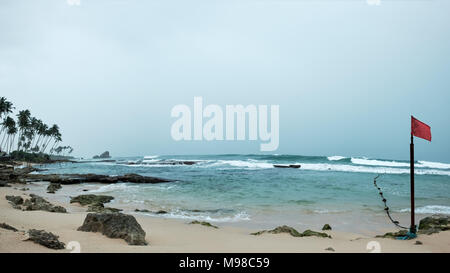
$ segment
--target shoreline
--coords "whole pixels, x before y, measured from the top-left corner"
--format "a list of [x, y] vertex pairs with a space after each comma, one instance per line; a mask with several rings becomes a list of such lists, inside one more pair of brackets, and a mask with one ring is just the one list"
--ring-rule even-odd
[[[385, 238], [377, 238], [359, 233], [352, 233], [337, 231], [326, 231], [332, 238], [305, 237], [299, 238], [293, 237], [287, 234], [266, 234], [255, 236], [249, 234], [260, 230], [223, 225], [216, 229], [199, 225], [194, 225], [182, 220], [133, 214], [146, 233], [147, 246], [131, 246], [121, 239], [111, 239], [99, 233], [77, 231], [76, 229], [81, 226], [87, 213], [86, 208], [76, 205], [57, 201], [57, 198], [44, 197], [54, 204], [63, 206], [68, 209], [69, 213], [54, 213], [43, 211], [22, 211], [13, 208], [4, 197], [8, 195], [26, 195], [28, 191], [22, 191], [13, 187], [23, 188], [27, 184], [11, 184], [11, 187], [0, 187], [0, 223], [6, 223], [20, 230], [37, 229], [42, 229], [60, 236], [59, 240], [67, 244], [72, 241], [80, 242], [81, 252], [233, 252], [255, 252], [259, 253], [278, 252], [321, 252], [325, 253], [344, 252], [371, 252], [367, 248], [367, 244], [372, 241], [380, 242], [381, 252], [450, 252], [450, 230], [430, 235], [419, 235], [417, 239], [406, 241], [396, 240]], [[67, 253], [71, 250], [61, 250], [55, 251], [29, 241], [22, 241], [26, 238], [23, 232], [14, 232], [0, 228], [0, 252], [52, 252]], [[422, 245], [414, 245], [417, 240], [422, 242]], [[325, 249], [332, 247], [334, 252]]]

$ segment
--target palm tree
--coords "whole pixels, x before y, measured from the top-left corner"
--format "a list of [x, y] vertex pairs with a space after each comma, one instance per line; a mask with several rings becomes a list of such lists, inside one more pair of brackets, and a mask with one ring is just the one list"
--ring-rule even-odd
[[25, 130], [27, 130], [30, 124], [31, 113], [28, 109], [26, 110], [19, 111], [18, 115], [17, 113], [18, 122], [19, 134], [17, 146], [17, 150], [19, 151], [22, 145], [25, 140], [24, 134]]
[[1, 148], [3, 148], [3, 144], [5, 136], [7, 136], [5, 144], [3, 149], [1, 150], [6, 150], [9, 154], [9, 152], [12, 148], [13, 141], [16, 133], [17, 133], [16, 122], [12, 118], [8, 116], [3, 123], [3, 125], [6, 129], [6, 131], [5, 135], [2, 140], [1, 144]]
[[4, 117], [3, 116], [8, 114], [12, 112], [12, 109], [14, 109], [13, 104], [10, 102], [4, 97], [0, 97], [0, 118]]
[[[3, 118], [3, 120], [0, 132], [0, 138], [2, 134], [6, 129], [5, 122], [6, 116], [10, 113], [12, 113], [12, 111], [14, 108], [12, 103], [8, 101], [7, 100], [5, 97], [0, 97], [0, 119]], [[1, 144], [0, 146], [0, 151], [1, 149]], [[6, 132], [5, 135], [3, 136], [6, 136]]]
[[46, 141], [44, 148], [43, 146], [43, 150], [44, 154], [47, 147], [51, 141], [53, 138], [55, 142], [55, 143], [61, 141], [61, 134], [60, 134], [58, 125], [54, 124], [48, 131], [48, 136], [47, 143]]

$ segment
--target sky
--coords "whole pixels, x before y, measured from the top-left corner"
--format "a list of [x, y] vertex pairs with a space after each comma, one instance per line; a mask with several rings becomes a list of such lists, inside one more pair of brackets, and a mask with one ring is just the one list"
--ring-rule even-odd
[[79, 5], [71, 5], [65, 0], [28, 1], [24, 0], [1, 0], [0, 5], [0, 94], [14, 103], [16, 110], [30, 109], [33, 115], [51, 124], [56, 123], [61, 127], [64, 143], [73, 147], [75, 156], [89, 157], [107, 150], [114, 156], [186, 154], [260, 153], [260, 141], [174, 141], [171, 136], [171, 127], [176, 119], [171, 116], [171, 109], [177, 104], [186, 104], [192, 108], [195, 95], [203, 97], [204, 104], [231, 105], [279, 105], [280, 141], [276, 154], [363, 156], [374, 158], [409, 159], [410, 114], [431, 126], [434, 141], [416, 140], [416, 160], [450, 162], [450, 1], [445, 0], [403, 1], [381, 0], [381, 5], [370, 5], [364, 0], [339, 1], [313, 0], [272, 1], [268, 0], [156, 0], [152, 1], [128, 0], [80, 0]]

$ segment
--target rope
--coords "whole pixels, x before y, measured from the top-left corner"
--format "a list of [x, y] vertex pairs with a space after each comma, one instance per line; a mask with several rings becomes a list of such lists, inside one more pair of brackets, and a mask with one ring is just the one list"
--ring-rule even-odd
[[378, 190], [384, 204], [384, 210], [385, 210], [388, 217], [394, 225], [395, 225], [400, 228], [405, 229], [409, 229], [406, 227], [404, 227], [399, 224], [399, 222], [394, 220], [391, 216], [389, 211], [389, 207], [387, 205], [387, 201], [383, 195], [383, 191], [382, 193], [380, 186], [379, 188], [376, 182], [376, 180], [382, 175], [380, 174], [374, 178], [374, 185]]

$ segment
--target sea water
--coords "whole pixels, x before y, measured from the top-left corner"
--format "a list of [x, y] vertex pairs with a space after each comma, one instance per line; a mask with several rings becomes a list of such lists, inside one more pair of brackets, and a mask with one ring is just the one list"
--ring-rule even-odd
[[[135, 209], [146, 209], [152, 211], [165, 210], [167, 214], [156, 214], [148, 213], [149, 216], [208, 221], [216, 224], [244, 226], [255, 228], [270, 228], [285, 224], [300, 228], [319, 228], [325, 223], [329, 223], [334, 229], [350, 231], [389, 229], [394, 227], [385, 214], [384, 207], [378, 192], [373, 183], [374, 177], [381, 174], [377, 182], [387, 200], [393, 216], [405, 226], [409, 226], [410, 190], [409, 161], [361, 158], [355, 158], [339, 156], [252, 155], [180, 155], [115, 158], [115, 162], [88, 161], [83, 163], [68, 163], [45, 165], [46, 173], [92, 173], [112, 175], [121, 175], [129, 173], [172, 179], [177, 182], [154, 184], [121, 183], [106, 185], [79, 185], [79, 189], [90, 189], [85, 193], [113, 195], [115, 199], [109, 206], [121, 208], [132, 214]], [[450, 164], [436, 162], [418, 161], [415, 164], [415, 195], [417, 219], [433, 213], [450, 214]], [[301, 164], [301, 169], [284, 168], [274, 168], [273, 164]], [[166, 165], [167, 162], [196, 161], [195, 165]]]

